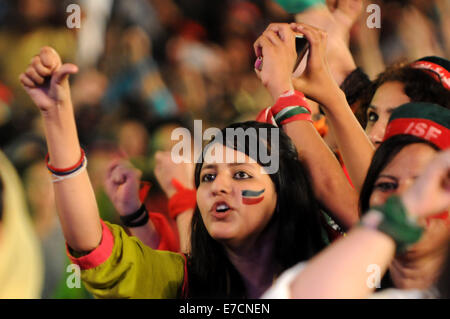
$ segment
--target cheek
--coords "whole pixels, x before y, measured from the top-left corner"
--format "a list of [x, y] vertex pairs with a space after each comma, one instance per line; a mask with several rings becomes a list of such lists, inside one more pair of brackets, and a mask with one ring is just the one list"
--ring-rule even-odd
[[244, 205], [256, 205], [260, 203], [264, 200], [266, 190], [264, 188], [262, 189], [245, 189], [241, 190], [241, 203]]
[[374, 190], [370, 198], [369, 205], [370, 207], [375, 206], [383, 205], [386, 201], [389, 196], [393, 194], [389, 192], [383, 192], [375, 190]]

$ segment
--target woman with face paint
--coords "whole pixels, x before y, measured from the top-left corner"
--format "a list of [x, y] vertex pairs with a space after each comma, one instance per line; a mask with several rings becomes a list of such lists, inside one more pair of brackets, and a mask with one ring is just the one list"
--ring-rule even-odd
[[[381, 288], [394, 288], [411, 290], [411, 294], [394, 290], [385, 292], [380, 296], [405, 298], [416, 297], [424, 298], [428, 296], [437, 297], [434, 286], [443, 284], [439, 281], [448, 253], [448, 245], [450, 237], [449, 201], [450, 143], [450, 111], [440, 106], [427, 103], [408, 103], [394, 110], [387, 127], [385, 139], [374, 155], [360, 198], [361, 211], [368, 212], [362, 218], [361, 227], [355, 227], [347, 237], [312, 259], [310, 263], [297, 266], [283, 276], [278, 287], [274, 288], [266, 297], [287, 296], [295, 298], [348, 298], [367, 297], [379, 282], [373, 281], [368, 284], [372, 272], [379, 270], [379, 280], [384, 272], [389, 271], [380, 283]], [[313, 281], [316, 288], [312, 291], [308, 283]], [[326, 269], [332, 261], [334, 266], [332, 270]], [[425, 128], [420, 135], [416, 128]]]
[[[197, 207], [192, 218], [191, 251], [189, 255], [153, 250], [134, 237], [129, 237], [121, 227], [104, 222], [100, 219], [94, 195], [86, 169], [87, 158], [78, 141], [67, 76], [78, 72], [74, 64], [62, 64], [58, 55], [52, 48], [44, 47], [20, 78], [22, 84], [41, 112], [44, 123], [49, 152], [47, 166], [52, 176], [58, 212], [71, 261], [81, 267], [81, 275], [85, 285], [96, 297], [105, 298], [259, 297], [282, 271], [299, 262], [310, 258], [324, 247], [317, 205], [310, 185], [308, 172], [299, 160], [296, 149], [285, 133], [272, 125], [254, 122], [238, 123], [222, 130], [207, 146], [195, 171], [195, 182], [197, 189]], [[149, 219], [144, 209], [137, 217], [136, 224]], [[245, 134], [240, 138], [240, 130]], [[218, 156], [226, 153], [226, 158]]]

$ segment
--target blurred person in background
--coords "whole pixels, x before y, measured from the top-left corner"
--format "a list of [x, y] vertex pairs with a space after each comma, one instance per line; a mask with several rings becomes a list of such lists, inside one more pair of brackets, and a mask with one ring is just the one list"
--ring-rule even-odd
[[44, 268], [42, 252], [39, 245], [39, 241], [30, 219], [21, 182], [14, 168], [2, 152], [0, 152], [1, 201], [0, 228], [0, 298], [40, 298], [42, 292], [44, 277]]
[[28, 123], [36, 114], [34, 109], [30, 107], [30, 100], [18, 87], [17, 79], [22, 69], [29, 64], [34, 52], [44, 45], [49, 44], [59, 49], [64, 59], [74, 59], [76, 52], [76, 29], [67, 29], [65, 9], [68, 2], [53, 0], [21, 0], [3, 2], [7, 8], [0, 27], [0, 74], [0, 80], [12, 90], [14, 97], [11, 118], [11, 125], [2, 137], [2, 144], [24, 131], [28, 129]]

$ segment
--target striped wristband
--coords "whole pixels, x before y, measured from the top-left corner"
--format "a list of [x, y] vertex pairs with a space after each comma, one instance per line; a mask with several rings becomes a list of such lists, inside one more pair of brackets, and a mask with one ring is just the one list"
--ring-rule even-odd
[[293, 90], [292, 90], [285, 93], [279, 97], [275, 104], [271, 109], [273, 115], [276, 123], [280, 126], [280, 125], [284, 125], [290, 122], [300, 120], [304, 120], [312, 122], [311, 116], [311, 112], [308, 106], [303, 93]]
[[281, 95], [273, 106], [265, 109], [258, 115], [256, 120], [262, 122], [272, 124], [278, 127], [294, 121], [304, 120], [312, 122], [311, 116], [311, 112], [306, 101], [303, 93], [293, 90], [291, 90]]

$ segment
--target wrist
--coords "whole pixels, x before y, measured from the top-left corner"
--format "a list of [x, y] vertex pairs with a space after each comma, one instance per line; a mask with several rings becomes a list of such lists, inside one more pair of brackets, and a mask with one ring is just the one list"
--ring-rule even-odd
[[276, 100], [283, 94], [289, 91], [294, 90], [292, 83], [287, 84], [287, 83], [285, 84], [276, 86], [269, 88], [270, 93], [274, 101], [278, 101]]
[[138, 210], [141, 207], [142, 203], [138, 200], [140, 199], [133, 200], [135, 201], [130, 202], [123, 206], [123, 208], [119, 211], [119, 215], [123, 216], [127, 216], [132, 214]]
[[325, 111], [330, 110], [334, 108], [336, 104], [347, 103], [346, 97], [344, 92], [334, 83], [334, 85], [329, 85], [324, 88], [323, 92], [326, 92], [323, 96], [320, 101], [315, 102], [319, 102], [324, 109]]

